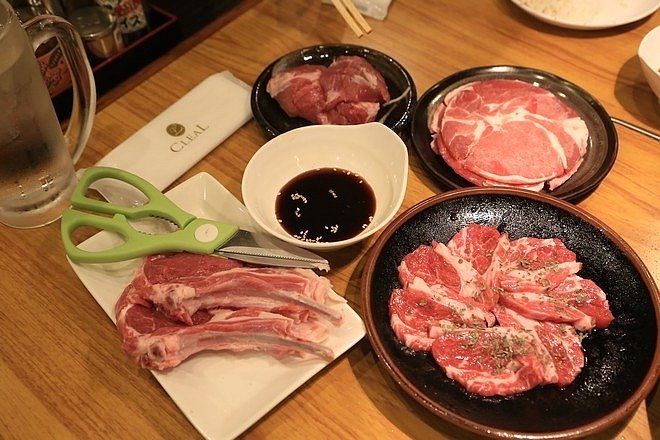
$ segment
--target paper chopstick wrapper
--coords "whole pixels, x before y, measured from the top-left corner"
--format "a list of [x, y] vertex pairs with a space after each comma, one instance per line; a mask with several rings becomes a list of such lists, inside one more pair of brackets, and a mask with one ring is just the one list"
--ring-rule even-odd
[[[123, 142], [97, 163], [97, 165], [119, 168], [141, 176], [159, 189], [163, 190], [252, 118], [250, 103], [251, 87], [235, 77], [228, 70], [210, 76]], [[99, 181], [95, 188], [105, 195], [110, 192], [122, 191], [121, 187], [112, 185], [117, 181], [105, 182]], [[114, 194], [112, 198], [119, 198], [121, 194]]]
[[[364, 15], [380, 20], [384, 20], [386, 18], [391, 1], [392, 0], [352, 0], [357, 9]], [[325, 4], [332, 4], [332, 0], [320, 0]]]

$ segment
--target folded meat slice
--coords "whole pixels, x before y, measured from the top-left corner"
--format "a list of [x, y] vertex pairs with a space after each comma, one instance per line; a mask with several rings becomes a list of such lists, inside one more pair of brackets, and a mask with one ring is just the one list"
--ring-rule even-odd
[[495, 321], [494, 315], [483, 307], [483, 305], [469, 298], [463, 297], [452, 291], [444, 289], [439, 285], [428, 286], [421, 278], [417, 278], [404, 289], [394, 289], [390, 297], [389, 304], [390, 314], [395, 313], [399, 316], [401, 320], [409, 326], [418, 330], [428, 332], [432, 326], [437, 326], [442, 321], [447, 321], [459, 325], [474, 327], [484, 327], [493, 325]]
[[497, 296], [494, 292], [486, 283], [482, 275], [477, 272], [468, 260], [452, 253], [448, 247], [438, 242], [433, 242], [431, 246], [422, 245], [404, 257], [398, 268], [399, 278], [403, 286], [407, 286], [418, 278], [437, 290], [446, 291], [445, 296], [467, 299], [468, 303], [475, 304], [486, 312], [497, 302]]
[[592, 317], [572, 306], [562, 302], [547, 294], [535, 292], [505, 292], [500, 295], [500, 304], [515, 311], [526, 318], [542, 321], [549, 321], [555, 323], [565, 323], [573, 326], [580, 331], [591, 331], [595, 326], [595, 321]]
[[381, 104], [390, 100], [390, 95], [383, 76], [364, 58], [357, 56], [339, 56], [329, 66], [317, 65], [304, 65], [287, 68], [275, 73], [267, 84], [267, 91], [271, 97], [277, 101], [289, 117], [300, 117], [318, 124], [330, 124], [345, 125], [371, 122], [375, 120]]
[[447, 259], [435, 251], [433, 246], [421, 245], [412, 252], [406, 255], [398, 267], [399, 279], [401, 283], [404, 287], [419, 277], [429, 285], [440, 284], [450, 289], [460, 291], [461, 285], [461, 280], [460, 276], [456, 270]]
[[459, 256], [453, 254], [449, 248], [443, 243], [437, 242], [433, 244], [433, 250], [448, 262], [454, 269], [458, 275], [460, 280], [460, 287], [458, 291], [460, 296], [471, 299], [478, 303], [481, 303], [485, 309], [490, 310], [498, 301], [498, 295], [486, 281], [485, 277], [474, 268], [470, 261]]
[[571, 275], [547, 294], [564, 304], [567, 304], [582, 312], [589, 316], [594, 320], [596, 328], [605, 328], [611, 323], [614, 318], [605, 294], [599, 286], [591, 280], [585, 279], [577, 275]]
[[573, 274], [556, 287], [544, 293], [534, 292], [505, 292], [501, 294], [500, 302], [524, 316], [528, 318], [558, 323], [566, 323], [572, 325], [577, 330], [586, 332], [596, 328], [606, 328], [614, 318], [602, 291], [593, 281], [583, 279]]
[[404, 345], [413, 351], [418, 352], [430, 352], [435, 337], [430, 337], [427, 331], [416, 329], [408, 325], [402, 320], [396, 312], [390, 314], [390, 323], [391, 327], [394, 332], [397, 339], [404, 343]]
[[556, 382], [558, 386], [565, 386], [573, 382], [584, 366], [585, 358], [582, 350], [580, 338], [574, 328], [568, 325], [543, 322], [526, 318], [510, 309], [498, 305], [494, 311], [501, 326], [516, 328], [530, 332], [546, 349], [553, 362], [557, 375]]
[[373, 103], [386, 102], [390, 100], [390, 95], [383, 77], [366, 59], [358, 56], [338, 56], [319, 79], [321, 85], [326, 94], [326, 108], [331, 108], [343, 102], [369, 102]]
[[469, 391], [484, 396], [509, 395], [525, 391], [542, 384], [553, 383], [556, 379], [556, 371], [546, 350], [533, 335], [526, 331], [510, 327], [497, 326], [484, 329], [467, 329], [459, 328], [445, 331], [436, 338], [432, 346], [432, 354], [437, 364], [444, 370], [448, 377], [463, 385]]
[[267, 86], [267, 91], [271, 97], [275, 98], [283, 110], [291, 117], [300, 117], [312, 121], [316, 121], [319, 115], [325, 111], [325, 93], [320, 83], [320, 77], [327, 67], [314, 65], [303, 65], [293, 68], [287, 69], [272, 77]]
[[486, 273], [491, 264], [494, 251], [498, 245], [501, 234], [494, 225], [485, 225], [473, 223], [466, 226], [453, 236], [447, 244], [447, 248], [455, 255], [471, 263], [474, 268], [482, 275]]
[[505, 255], [499, 257], [499, 273], [492, 275], [497, 286], [505, 291], [512, 292], [535, 292], [544, 293], [554, 288], [570, 275], [577, 273], [581, 268], [581, 263], [577, 262], [575, 253], [566, 248], [562, 241], [556, 238], [542, 239], [531, 237], [523, 237], [509, 242]]

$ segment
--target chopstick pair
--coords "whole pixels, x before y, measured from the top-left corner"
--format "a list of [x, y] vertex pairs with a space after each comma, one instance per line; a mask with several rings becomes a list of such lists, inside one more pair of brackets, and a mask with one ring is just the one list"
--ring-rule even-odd
[[352, 0], [332, 0], [333, 4], [346, 22], [356, 35], [357, 37], [361, 37], [363, 35], [372, 31], [370, 26], [363, 17], [359, 11], [354, 5]]

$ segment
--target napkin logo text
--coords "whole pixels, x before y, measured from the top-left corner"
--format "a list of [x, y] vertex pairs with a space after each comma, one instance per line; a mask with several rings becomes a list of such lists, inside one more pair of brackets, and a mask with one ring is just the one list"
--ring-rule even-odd
[[[170, 144], [169, 149], [174, 152], [182, 151], [185, 147], [192, 143], [195, 139], [205, 132], [209, 127], [208, 125], [204, 126], [200, 124], [196, 124], [184, 137]], [[166, 132], [173, 137], [182, 137], [186, 132], [186, 127], [178, 123], [171, 123], [166, 128]]]

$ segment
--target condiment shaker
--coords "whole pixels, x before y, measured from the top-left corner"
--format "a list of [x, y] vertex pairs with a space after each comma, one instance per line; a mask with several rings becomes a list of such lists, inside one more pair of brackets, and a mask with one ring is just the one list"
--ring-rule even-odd
[[121, 35], [118, 28], [116, 18], [108, 10], [96, 5], [83, 7], [72, 11], [68, 14], [68, 19], [76, 28], [80, 34], [87, 50], [93, 55], [102, 59], [108, 58], [118, 53], [123, 47], [123, 43]]
[[105, 8], [115, 16], [117, 21], [118, 27], [125, 45], [128, 45], [137, 40], [148, 33], [150, 29], [148, 14], [148, 5], [146, 1], [142, 0], [95, 0], [96, 4]]

